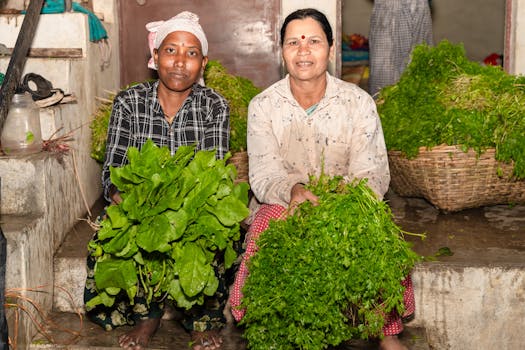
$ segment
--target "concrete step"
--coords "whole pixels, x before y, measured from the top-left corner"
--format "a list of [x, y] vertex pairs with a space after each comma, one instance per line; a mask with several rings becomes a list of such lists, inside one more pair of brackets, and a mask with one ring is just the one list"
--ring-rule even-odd
[[[42, 334], [37, 335], [30, 346], [31, 350], [45, 349], [92, 350], [100, 350], [121, 349], [118, 345], [118, 337], [130, 329], [129, 327], [122, 327], [108, 333], [89, 321], [84, 320], [81, 316], [71, 313], [58, 312], [52, 314], [46, 322], [46, 332], [47, 337]], [[153, 338], [147, 349], [151, 350], [180, 349], [189, 349], [190, 336], [180, 325], [177, 321], [172, 319], [168, 320], [164, 319], [161, 323], [161, 327]], [[424, 329], [407, 326], [400, 339], [410, 350], [430, 350]], [[224, 342], [221, 350], [245, 350], [247, 345], [242, 336], [242, 330], [231, 323], [222, 332]], [[343, 344], [331, 350], [377, 350], [377, 341], [359, 341], [353, 341]]]
[[[416, 315], [408, 326], [413, 329], [424, 329], [425, 338], [432, 349], [449, 349], [476, 350], [481, 348], [516, 349], [525, 343], [525, 335], [520, 328], [525, 315], [525, 306], [523, 300], [523, 287], [525, 283], [525, 206], [497, 206], [467, 210], [456, 213], [442, 213], [422, 199], [401, 198], [390, 192], [387, 198], [396, 220], [405, 231], [427, 234], [425, 241], [407, 234], [406, 239], [414, 244], [414, 250], [427, 258], [435, 256], [440, 248], [448, 247], [453, 255], [435, 257], [435, 261], [424, 261], [416, 266], [412, 275], [416, 299]], [[60, 287], [68, 290], [72, 297], [64, 298], [62, 293], [55, 289], [55, 310], [69, 313], [83, 310], [82, 297], [85, 274], [86, 245], [94, 232], [83, 223], [79, 223], [69, 235], [55, 257], [55, 280], [60, 281]]]
[[[56, 105], [39, 109], [43, 141], [59, 137], [70, 133], [71, 140], [65, 142], [72, 150], [62, 157], [51, 152], [40, 152], [32, 155], [10, 156], [0, 156], [1, 199], [0, 206], [0, 214], [17, 216], [40, 215], [45, 211], [46, 206], [58, 205], [58, 200], [49, 201], [50, 197], [62, 196], [72, 191], [79, 200], [80, 191], [84, 191], [88, 203], [93, 203], [100, 193], [100, 166], [90, 156], [90, 129], [83, 112], [76, 103]], [[82, 212], [86, 210], [85, 204], [81, 202]], [[71, 220], [75, 220], [79, 214], [78, 210]], [[64, 237], [59, 236], [59, 245]]]
[[452, 255], [439, 256], [433, 261], [427, 261], [417, 265], [413, 272], [413, 278], [416, 302], [416, 313], [411, 325], [425, 328], [432, 348], [472, 350], [483, 349], [514, 349], [523, 348], [525, 336], [521, 326], [525, 317], [525, 305], [523, 296], [525, 283], [525, 205], [499, 205], [444, 214], [421, 199], [401, 198], [391, 194], [388, 199], [398, 223], [404, 229], [410, 232], [426, 232], [426, 240], [407, 235], [406, 240], [413, 242], [415, 251], [426, 257], [435, 257], [440, 248], [448, 248]]
[[[96, 230], [85, 220], [79, 220], [67, 235], [54, 257], [53, 265], [55, 282], [54, 282], [53, 305], [54, 310], [61, 312], [78, 313], [84, 313], [83, 297], [83, 293], [86, 277], [87, 244], [94, 234]], [[99, 198], [91, 209], [93, 220], [103, 211], [104, 203], [103, 198]]]
[[[32, 43], [31, 48], [53, 48], [57, 49], [64, 48], [80, 48], [85, 52], [89, 39], [89, 32], [88, 19], [87, 15], [77, 12], [65, 12], [67, 13], [47, 14], [41, 14], [39, 18], [35, 34]], [[2, 29], [2, 42], [6, 47], [10, 48], [14, 47], [24, 19], [25, 15], [21, 14], [14, 15], [12, 14], [4, 14], [0, 16], [0, 26]]]

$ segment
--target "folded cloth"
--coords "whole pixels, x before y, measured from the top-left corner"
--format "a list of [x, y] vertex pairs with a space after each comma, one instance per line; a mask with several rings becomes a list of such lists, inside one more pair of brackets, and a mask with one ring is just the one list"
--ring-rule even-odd
[[65, 4], [64, 0], [46, 0], [42, 8], [41, 13], [44, 14], [61, 13], [65, 11]]

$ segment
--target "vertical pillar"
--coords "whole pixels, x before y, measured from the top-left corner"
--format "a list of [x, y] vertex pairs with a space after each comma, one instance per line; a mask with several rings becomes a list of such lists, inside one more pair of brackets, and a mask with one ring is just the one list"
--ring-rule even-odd
[[[9, 350], [8, 341], [8, 326], [6, 318], [5, 309], [5, 298], [6, 280], [5, 282], [6, 268], [7, 242], [1, 227], [0, 228], [0, 350]], [[0, 194], [0, 204], [1, 202], [1, 192]], [[1, 177], [0, 179], [0, 185], [1, 183]]]
[[509, 74], [521, 75], [525, 74], [525, 22], [519, 20], [525, 18], [525, 0], [506, 0], [505, 31], [504, 68]]

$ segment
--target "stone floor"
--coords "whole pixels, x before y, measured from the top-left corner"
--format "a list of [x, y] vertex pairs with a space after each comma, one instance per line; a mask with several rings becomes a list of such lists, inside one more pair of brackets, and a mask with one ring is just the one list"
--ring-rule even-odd
[[[414, 243], [414, 250], [430, 261], [436, 259], [450, 264], [466, 262], [483, 265], [501, 262], [518, 263], [525, 261], [525, 205], [511, 206], [503, 205], [465, 210], [454, 213], [443, 213], [422, 199], [397, 197], [394, 193], [388, 193], [385, 199], [389, 202], [396, 221], [405, 231], [416, 233], [425, 233], [426, 237], [423, 241], [417, 236], [406, 235], [406, 239]], [[112, 332], [105, 332], [90, 322], [82, 319], [79, 315], [68, 313], [56, 313], [51, 316], [54, 322], [48, 322], [50, 339], [39, 334], [30, 349], [118, 349], [117, 337], [128, 329], [122, 328]], [[161, 328], [150, 344], [150, 349], [187, 349], [190, 338], [175, 320], [163, 320]], [[425, 330], [411, 327], [409, 322], [401, 340], [412, 350], [427, 350], [433, 347], [426, 341]], [[246, 350], [246, 343], [242, 336], [242, 330], [231, 324], [224, 331], [224, 350]], [[368, 350], [377, 349], [377, 343], [357, 341], [344, 344], [333, 350]], [[440, 251], [449, 254], [438, 255]]]
[[427, 236], [423, 241], [418, 237], [405, 235], [406, 240], [414, 243], [413, 249], [420, 254], [429, 258], [435, 257], [439, 250], [448, 249], [452, 255], [442, 255], [438, 257], [440, 262], [453, 263], [463, 263], [468, 262], [469, 266], [506, 263], [517, 263], [522, 264], [525, 260], [525, 205], [499, 205], [479, 208], [469, 209], [451, 213], [445, 213], [435, 208], [423, 199], [398, 197], [393, 193], [389, 192], [386, 197], [390, 205], [396, 221], [404, 230], [415, 233], [423, 233]]
[[[48, 338], [39, 335], [29, 349], [69, 349], [81, 350], [85, 349], [102, 350], [119, 349], [117, 342], [118, 337], [131, 328], [123, 327], [110, 332], [105, 332], [89, 321], [81, 319], [79, 315], [68, 313], [56, 313], [51, 316]], [[190, 338], [187, 332], [174, 320], [162, 320], [161, 327], [152, 340], [148, 349], [153, 350], [176, 349], [189, 349]], [[229, 323], [227, 328], [222, 331], [224, 341], [221, 350], [242, 350], [247, 349], [247, 343], [242, 337], [242, 330]], [[412, 350], [429, 350], [423, 329], [407, 327], [401, 338], [402, 342]], [[353, 341], [330, 349], [335, 350], [377, 350], [377, 343], [373, 341]]]

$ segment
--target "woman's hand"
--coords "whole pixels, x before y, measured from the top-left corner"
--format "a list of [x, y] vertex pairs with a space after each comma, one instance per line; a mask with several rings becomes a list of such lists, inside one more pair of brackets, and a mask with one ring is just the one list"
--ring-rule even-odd
[[313, 205], [317, 205], [318, 201], [318, 197], [308, 190], [304, 188], [303, 184], [298, 183], [293, 186], [291, 190], [291, 197], [290, 201], [289, 208], [290, 213], [292, 213], [298, 205], [306, 201], [310, 201]]
[[109, 196], [111, 200], [111, 204], [113, 205], [117, 205], [121, 203], [122, 201], [122, 197], [121, 199], [120, 193], [114, 185], [111, 185]]

